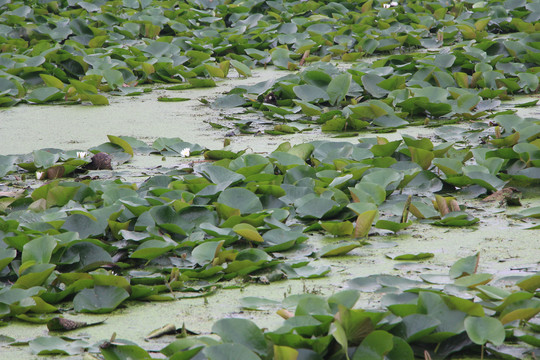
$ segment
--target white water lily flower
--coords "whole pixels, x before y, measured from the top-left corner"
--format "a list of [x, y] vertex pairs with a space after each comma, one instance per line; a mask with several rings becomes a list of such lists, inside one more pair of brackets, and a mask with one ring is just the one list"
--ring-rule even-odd
[[36, 171], [35, 175], [37, 180], [41, 180], [44, 179], [45, 176], [45, 172], [43, 171]]
[[387, 8], [394, 7], [398, 6], [398, 2], [394, 1], [391, 1], [393, 2], [383, 4], [383, 8]]
[[80, 151], [80, 153], [78, 150], [77, 154], [77, 158], [83, 159], [84, 158], [88, 156], [88, 152], [84, 151]]
[[181, 156], [184, 157], [189, 157], [190, 155], [190, 148], [184, 148], [180, 153]]

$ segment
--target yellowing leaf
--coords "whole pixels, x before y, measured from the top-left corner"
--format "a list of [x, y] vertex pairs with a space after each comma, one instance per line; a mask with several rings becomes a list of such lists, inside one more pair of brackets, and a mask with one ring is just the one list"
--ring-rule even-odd
[[354, 233], [354, 237], [363, 237], [367, 236], [374, 220], [379, 210], [373, 209], [375, 210], [369, 210], [359, 215], [356, 221], [356, 227]]
[[233, 227], [233, 231], [250, 241], [259, 242], [264, 242], [263, 238], [262, 237], [258, 232], [255, 227], [249, 224], [245, 223], [241, 223], [239, 224], [238, 224]]
[[133, 156], [134, 154], [133, 150], [130, 144], [126, 141], [118, 137], [111, 135], [107, 135], [108, 138], [110, 142], [119, 146], [127, 153]]

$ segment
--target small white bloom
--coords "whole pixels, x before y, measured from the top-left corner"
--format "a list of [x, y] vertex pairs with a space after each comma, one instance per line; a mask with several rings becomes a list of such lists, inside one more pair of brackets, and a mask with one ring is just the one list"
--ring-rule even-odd
[[183, 157], [189, 157], [190, 155], [190, 150], [189, 148], [185, 148], [181, 151], [180, 155]]
[[88, 156], [88, 152], [84, 151], [79, 151], [81, 152], [77, 152], [77, 158], [83, 159], [84, 158]]
[[384, 3], [383, 6], [383, 8], [390, 8], [390, 4]]
[[395, 7], [398, 6], [398, 2], [394, 1], [393, 0], [390, 4], [391, 7]]
[[43, 180], [45, 177], [45, 172], [43, 171], [36, 171], [35, 175], [37, 180]]

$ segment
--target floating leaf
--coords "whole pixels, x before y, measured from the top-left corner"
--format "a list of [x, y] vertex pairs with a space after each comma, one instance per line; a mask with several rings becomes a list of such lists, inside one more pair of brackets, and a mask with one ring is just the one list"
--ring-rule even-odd
[[29, 342], [29, 346], [33, 354], [40, 355], [52, 355], [56, 354], [67, 355], [73, 355], [82, 354], [89, 345], [85, 342], [80, 340], [71, 342], [63, 339], [59, 337], [39, 337]]
[[246, 347], [257, 354], [264, 355], [267, 351], [267, 344], [262, 332], [252, 321], [245, 319], [235, 319], [231, 318], [229, 319], [222, 319], [217, 321], [212, 328], [212, 332], [220, 336], [225, 343], [234, 343], [235, 346], [241, 345]]
[[459, 278], [465, 275], [471, 275], [475, 273], [477, 269], [479, 260], [479, 252], [477, 254], [463, 258], [455, 262], [450, 269], [449, 276], [454, 279]]
[[412, 225], [412, 221], [409, 221], [404, 223], [400, 223], [387, 220], [379, 220], [375, 223], [375, 227], [378, 228], [392, 231], [392, 232], [396, 233]]
[[382, 359], [392, 350], [393, 346], [393, 336], [385, 331], [380, 330], [376, 330], [367, 335], [366, 337], [361, 343], [358, 347], [354, 353], [352, 358], [353, 360], [368, 359]]
[[260, 235], [255, 227], [249, 224], [245, 223], [240, 223], [242, 224], [238, 224], [233, 227], [233, 231], [235, 232], [246, 239], [250, 241], [257, 242], [263, 242], [264, 240], [262, 236]]
[[475, 343], [479, 345], [483, 345], [490, 342], [496, 346], [501, 345], [505, 339], [505, 331], [503, 326], [499, 320], [489, 317], [470, 317], [465, 318], [464, 326], [470, 339]]
[[354, 225], [350, 222], [348, 221], [344, 221], [346, 222], [321, 222], [321, 226], [332, 235], [341, 236], [346, 236], [351, 235], [354, 229]]
[[404, 260], [408, 261], [421, 260], [430, 258], [434, 257], [434, 253], [420, 253], [416, 254], [410, 254], [394, 255], [386, 254], [387, 257], [394, 260]]
[[128, 292], [121, 288], [113, 286], [97, 286], [92, 289], [84, 289], [77, 294], [73, 300], [74, 307], [77, 312], [100, 313], [108, 313], [112, 311], [117, 307], [125, 300], [129, 297]]
[[339, 256], [343, 255], [360, 246], [360, 244], [355, 242], [355, 243], [350, 242], [350, 243], [331, 244], [329, 245], [324, 246], [321, 250], [318, 251], [318, 254], [322, 257]]
[[107, 138], [108, 136], [110, 142], [119, 146], [127, 153], [132, 156], [134, 155], [133, 150], [130, 144], [126, 141], [116, 136], [111, 135], [107, 135]]

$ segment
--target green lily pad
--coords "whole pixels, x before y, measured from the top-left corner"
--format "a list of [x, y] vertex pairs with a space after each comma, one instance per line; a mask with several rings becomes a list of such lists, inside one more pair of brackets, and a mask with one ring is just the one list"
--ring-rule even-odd
[[127, 291], [121, 288], [114, 286], [97, 286], [92, 289], [84, 289], [77, 294], [73, 300], [74, 307], [76, 312], [99, 313], [109, 313], [115, 309], [125, 300], [130, 296]]
[[359, 243], [355, 242], [349, 242], [351, 243], [346, 243], [332, 244], [324, 246], [321, 250], [318, 251], [318, 253], [321, 257], [340, 256], [346, 254], [352, 250], [356, 248], [361, 246]]
[[404, 260], [408, 261], [421, 260], [430, 258], [434, 257], [434, 253], [419, 253], [417, 254], [408, 254], [396, 255], [386, 254], [386, 258], [387, 257], [394, 260]]
[[496, 346], [501, 345], [505, 339], [505, 333], [504, 328], [500, 321], [494, 318], [488, 317], [467, 317], [464, 324], [469, 338], [475, 343], [479, 345], [483, 345], [490, 342]]

